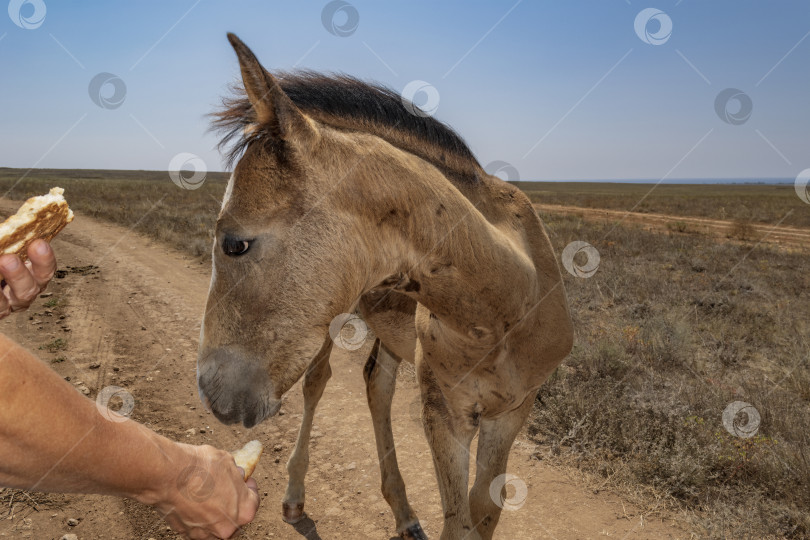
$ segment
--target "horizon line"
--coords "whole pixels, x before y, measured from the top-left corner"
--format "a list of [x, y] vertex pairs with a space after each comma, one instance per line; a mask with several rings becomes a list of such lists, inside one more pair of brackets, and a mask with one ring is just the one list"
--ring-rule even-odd
[[[795, 179], [788, 177], [777, 176], [761, 177], [720, 177], [703, 176], [699, 177], [685, 177], [663, 180], [652, 178], [628, 178], [556, 179], [504, 179], [511, 183], [523, 182], [528, 183], [562, 183], [566, 182], [575, 183], [661, 183], [668, 184], [691, 183], [776, 183], [793, 184]], [[159, 173], [169, 173], [169, 169], [127, 169], [105, 168], [31, 168], [0, 166], [0, 170], [16, 170], [32, 172], [37, 171], [105, 171]], [[205, 173], [222, 174], [231, 174], [233, 171], [218, 171], [212, 170]]]

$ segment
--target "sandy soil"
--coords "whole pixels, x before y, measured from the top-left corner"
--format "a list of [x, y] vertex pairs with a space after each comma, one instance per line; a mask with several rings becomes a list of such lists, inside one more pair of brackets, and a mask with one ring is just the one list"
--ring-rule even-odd
[[[649, 213], [645, 213], [556, 205], [534, 204], [535, 209], [545, 212], [580, 216], [590, 221], [602, 221], [612, 224], [637, 224], [649, 230], [678, 232], [686, 234], [702, 234], [722, 239], [735, 237], [734, 231], [736, 225], [734, 221]], [[752, 224], [748, 242], [760, 242], [766, 244], [774, 244], [793, 249], [810, 249], [810, 230], [776, 225]]]
[[[286, 395], [281, 414], [250, 430], [223, 426], [200, 406], [195, 385], [195, 362], [198, 332], [209, 280], [209, 268], [126, 229], [80, 216], [53, 242], [62, 272], [47, 290], [53, 295], [39, 300], [28, 312], [0, 321], [0, 330], [29, 348], [93, 400], [106, 385], [124, 386], [136, 398], [132, 417], [174, 440], [233, 449], [254, 438], [264, 441], [267, 450], [255, 473], [263, 501], [256, 520], [246, 528], [242, 538], [390, 538], [394, 532], [394, 519], [379, 490], [379, 474], [370, 417], [365, 400], [362, 370], [370, 344], [355, 352], [337, 351], [332, 358], [334, 373], [316, 415], [307, 485], [307, 520], [294, 528], [280, 520], [281, 502], [287, 479], [284, 465], [293, 446], [301, 416], [302, 404], [300, 382]], [[520, 510], [504, 511], [496, 537], [502, 539], [581, 538], [682, 538], [690, 536], [671, 518], [652, 517], [626, 501], [534, 456], [536, 446], [521, 435], [513, 448], [508, 470], [527, 484], [527, 496]], [[175, 538], [155, 512], [135, 502], [105, 496], [32, 494], [30, 499], [18, 493], [11, 502], [5, 495], [0, 511], [0, 537], [55, 539], [72, 532], [80, 539], [124, 539]], [[438, 539], [441, 523], [441, 508], [429, 450], [418, 419], [418, 392], [411, 371], [403, 367], [394, 402], [394, 431], [400, 464], [410, 498], [429, 537]], [[4, 216], [16, 210], [18, 203], [0, 200], [0, 213]], [[76, 526], [68, 526], [68, 519], [79, 520]]]

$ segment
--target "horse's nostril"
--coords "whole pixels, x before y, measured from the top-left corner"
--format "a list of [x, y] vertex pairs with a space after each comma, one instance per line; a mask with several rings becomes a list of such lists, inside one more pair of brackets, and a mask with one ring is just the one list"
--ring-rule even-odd
[[242, 422], [241, 415], [239, 411], [230, 411], [224, 412], [213, 409], [212, 413], [218, 421], [226, 425], [231, 425], [236, 424]]
[[245, 428], [249, 429], [255, 426], [258, 422], [257, 415], [255, 411], [248, 411], [242, 419], [242, 423]]

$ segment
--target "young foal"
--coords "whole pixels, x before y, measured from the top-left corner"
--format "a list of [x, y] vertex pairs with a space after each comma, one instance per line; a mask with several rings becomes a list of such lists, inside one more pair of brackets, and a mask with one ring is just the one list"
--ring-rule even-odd
[[[378, 337], [364, 371], [381, 468], [382, 492], [395, 514], [397, 532], [404, 538], [426, 538], [408, 501], [397, 463], [389, 417], [397, 367], [401, 359], [415, 362], [421, 392], [423, 424], [431, 448], [445, 517], [442, 539], [491, 538], [502, 508], [490, 496], [491, 482], [505, 472], [510, 447], [530, 411], [539, 386], [571, 350], [572, 329], [559, 270], [547, 236], [528, 199], [518, 189], [484, 172], [464, 142], [450, 129], [431, 118], [411, 115], [395, 93], [348, 78], [305, 73], [272, 77], [238, 38], [228, 35], [239, 59], [246, 97], [228, 100], [214, 123], [228, 132], [224, 141], [239, 136], [230, 158], [238, 158], [217, 222], [212, 276], [198, 362], [199, 395], [220, 421], [251, 426], [278, 412], [281, 396], [304, 374], [305, 409], [297, 446], [288, 463], [290, 478], [283, 505], [285, 520], [294, 522], [303, 516], [309, 433], [315, 408], [330, 374], [330, 323], [338, 314], [358, 309]], [[476, 480], [468, 495], [468, 451], [475, 432], [479, 434]]]

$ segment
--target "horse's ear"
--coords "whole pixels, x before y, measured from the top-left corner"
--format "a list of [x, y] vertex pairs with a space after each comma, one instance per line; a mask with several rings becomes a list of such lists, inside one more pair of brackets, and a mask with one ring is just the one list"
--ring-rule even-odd
[[285, 140], [295, 139], [304, 140], [310, 139], [315, 133], [315, 128], [313, 124], [296, 106], [284, 92], [276, 80], [260, 63], [252, 51], [234, 34], [228, 32], [228, 39], [236, 52], [240, 66], [244, 86], [249, 100], [255, 112], [258, 125], [262, 127], [268, 127], [273, 135]]

